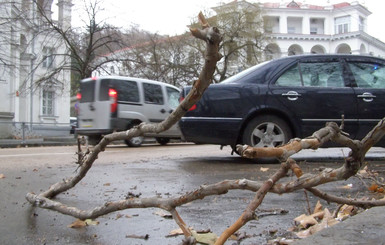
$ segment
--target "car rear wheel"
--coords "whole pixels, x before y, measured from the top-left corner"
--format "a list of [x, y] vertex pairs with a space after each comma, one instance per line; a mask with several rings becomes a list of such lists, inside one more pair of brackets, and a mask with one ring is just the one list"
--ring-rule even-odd
[[276, 147], [280, 145], [284, 144], [289, 141], [292, 137], [292, 133], [287, 123], [281, 119], [275, 116], [269, 115], [259, 116], [250, 121], [244, 131], [243, 136], [243, 143], [255, 147]]

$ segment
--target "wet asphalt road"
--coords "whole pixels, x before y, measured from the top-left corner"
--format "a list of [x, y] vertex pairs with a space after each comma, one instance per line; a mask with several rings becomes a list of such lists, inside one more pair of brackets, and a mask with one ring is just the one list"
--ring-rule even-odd
[[[179, 244], [184, 237], [166, 237], [171, 230], [178, 228], [174, 221], [157, 215], [158, 209], [130, 209], [98, 217], [99, 225], [76, 229], [67, 228], [76, 219], [51, 211], [32, 207], [25, 199], [25, 193], [30, 192], [39, 193], [63, 178], [72, 176], [76, 168], [75, 159], [76, 146], [46, 147], [0, 149], [0, 172], [5, 178], [0, 179], [0, 244]], [[148, 145], [138, 148], [128, 148], [122, 145], [109, 146], [101, 155], [85, 178], [74, 188], [58, 196], [57, 200], [67, 204], [85, 209], [91, 209], [108, 201], [124, 199], [129, 192], [142, 197], [174, 197], [196, 189], [202, 184], [211, 184], [227, 179], [237, 179], [266, 180], [280, 166], [276, 164], [261, 164], [230, 155], [230, 149], [225, 147], [221, 152], [218, 146], [186, 144], [171, 144], [167, 146]], [[218, 235], [238, 218], [254, 195], [250, 191], [236, 190], [221, 196], [212, 196], [183, 206], [177, 209], [186, 223], [197, 230], [209, 229]], [[300, 191], [282, 195], [268, 194], [260, 208], [260, 215], [272, 214], [263, 210], [282, 209], [290, 211], [283, 215], [268, 215], [249, 223], [242, 228], [241, 232], [246, 232], [250, 237], [242, 241], [241, 244], [266, 244], [268, 240], [278, 236], [292, 236], [287, 230], [293, 225], [293, 219], [306, 211], [307, 206], [305, 192]], [[348, 195], [357, 196], [367, 193], [366, 189], [356, 177], [345, 181], [325, 185], [321, 188], [334, 194], [341, 193], [341, 187], [351, 183], [353, 188], [342, 191]], [[303, 170], [311, 172], [316, 171], [320, 167], [331, 167], [340, 166], [342, 159], [325, 162], [299, 162]], [[309, 195], [309, 201], [313, 207], [318, 199]], [[382, 163], [370, 162], [372, 166], [383, 169]], [[147, 240], [129, 237], [133, 235], [138, 236], [150, 236]], [[328, 205], [322, 201], [323, 205], [335, 210], [336, 204]], [[295, 177], [289, 176], [284, 181], [294, 180]], [[234, 240], [225, 244], [237, 244]]]

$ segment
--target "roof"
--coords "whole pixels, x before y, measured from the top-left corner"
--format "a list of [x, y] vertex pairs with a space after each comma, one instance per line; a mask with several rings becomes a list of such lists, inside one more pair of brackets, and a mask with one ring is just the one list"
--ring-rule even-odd
[[331, 9], [337, 9], [346, 7], [351, 6], [351, 4], [347, 2], [343, 2], [331, 5], [325, 6], [327, 5], [318, 5], [308, 4], [300, 2], [295, 1], [291, 1], [291, 2], [282, 3], [276, 2], [268, 2], [262, 3], [263, 8], [294, 8], [299, 9], [297, 8], [304, 9], [310, 9], [321, 10], [333, 8]]

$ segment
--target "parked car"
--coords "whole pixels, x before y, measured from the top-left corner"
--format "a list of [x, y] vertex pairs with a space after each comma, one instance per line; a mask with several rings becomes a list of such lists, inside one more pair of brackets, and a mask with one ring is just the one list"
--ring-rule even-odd
[[75, 131], [77, 127], [77, 117], [70, 117], [70, 134], [75, 134]]
[[[75, 132], [80, 135], [84, 135], [88, 136], [89, 143], [94, 144], [98, 143], [103, 135], [118, 131], [126, 130], [143, 122], [152, 123], [162, 122], [178, 105], [180, 90], [174, 86], [164, 83], [143, 79], [129, 77], [115, 76], [106, 76], [104, 77], [96, 77], [84, 79], [80, 82], [80, 91], [78, 95], [78, 127]], [[171, 138], [181, 138], [179, 127], [175, 125], [168, 130], [158, 134], [147, 134], [144, 136], [155, 137], [158, 143], [163, 145], [168, 143]], [[128, 146], [140, 146], [145, 138], [140, 136], [125, 141]]]
[[[229, 145], [233, 148], [238, 144], [246, 144], [257, 147], [274, 147], [282, 144], [294, 137], [307, 137], [330, 121], [340, 123], [344, 115], [345, 130], [354, 139], [362, 139], [385, 115], [385, 59], [368, 56], [348, 55], [302, 55], [282, 58], [259, 64], [227, 79], [220, 83], [211, 85], [205, 92], [201, 100], [186, 113], [179, 123], [184, 140], [191, 142], [224, 145]], [[181, 93], [182, 97], [186, 96], [191, 87], [184, 87]]]

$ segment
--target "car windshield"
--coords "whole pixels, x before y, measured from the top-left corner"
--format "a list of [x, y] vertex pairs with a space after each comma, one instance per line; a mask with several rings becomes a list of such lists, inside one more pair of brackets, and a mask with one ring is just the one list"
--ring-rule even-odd
[[228, 78], [221, 82], [222, 83], [233, 83], [239, 80], [243, 77], [246, 76], [255, 70], [258, 69], [263, 66], [270, 62], [271, 61], [266, 61], [259, 64], [246, 69], [241, 72], [234, 75]]

